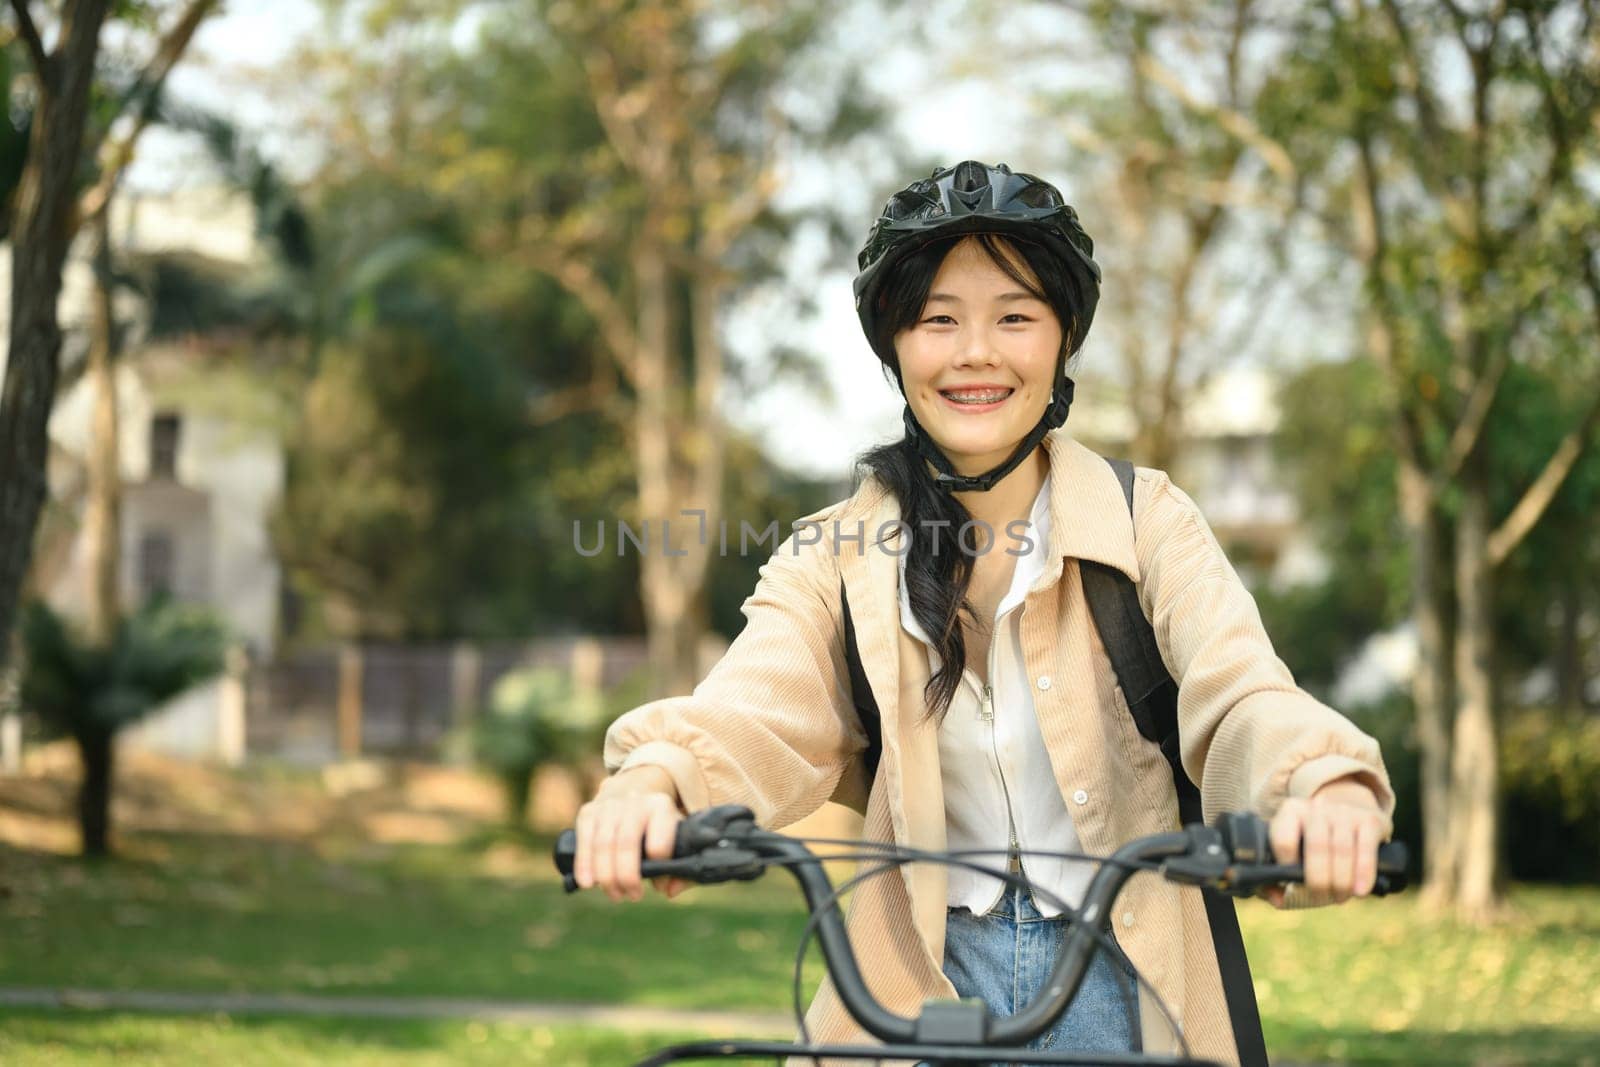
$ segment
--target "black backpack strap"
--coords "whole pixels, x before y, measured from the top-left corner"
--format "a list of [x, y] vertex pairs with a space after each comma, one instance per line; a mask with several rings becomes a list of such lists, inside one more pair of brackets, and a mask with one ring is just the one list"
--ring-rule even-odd
[[[1135, 584], [1121, 570], [1093, 561], [1080, 559], [1080, 574], [1092, 616], [1140, 735], [1159, 746], [1171, 769], [1182, 823], [1203, 822], [1200, 792], [1182, 767], [1177, 720], [1178, 688], [1162, 661], [1153, 627], [1144, 613]], [[1268, 1067], [1260, 1018], [1239, 925], [1232, 901], [1218, 892], [1201, 890], [1218, 963], [1227, 1006], [1242, 1067]], [[1132, 514], [1135, 470], [1131, 462], [1109, 459]]]
[[866, 678], [859, 651], [853, 621], [842, 575], [840, 585], [840, 598], [842, 607], [846, 662], [853, 702], [861, 725], [868, 738], [868, 745], [863, 754], [868, 788], [875, 778], [882, 751], [881, 716], [874, 696]]

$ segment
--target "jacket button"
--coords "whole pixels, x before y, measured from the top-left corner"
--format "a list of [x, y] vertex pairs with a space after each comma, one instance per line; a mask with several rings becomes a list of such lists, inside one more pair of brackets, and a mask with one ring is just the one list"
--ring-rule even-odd
[[1052, 684], [1050, 676], [1046, 675], [1041, 675], [1037, 681], [1037, 685], [1040, 690], [1049, 690]]
[[1087, 803], [1088, 799], [1088, 793], [1084, 790], [1080, 789], [1074, 792], [1073, 797], [1074, 802], [1079, 805], [1083, 805]]

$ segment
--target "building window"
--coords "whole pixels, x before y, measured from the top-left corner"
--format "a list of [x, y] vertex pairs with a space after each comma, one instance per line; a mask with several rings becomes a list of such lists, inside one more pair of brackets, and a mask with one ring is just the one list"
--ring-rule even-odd
[[178, 415], [173, 413], [161, 413], [152, 418], [150, 429], [150, 478], [175, 480], [181, 423]]
[[138, 566], [138, 587], [141, 601], [146, 602], [154, 598], [172, 596], [175, 584], [175, 547], [172, 535], [165, 530], [147, 530], [142, 534], [139, 545]]

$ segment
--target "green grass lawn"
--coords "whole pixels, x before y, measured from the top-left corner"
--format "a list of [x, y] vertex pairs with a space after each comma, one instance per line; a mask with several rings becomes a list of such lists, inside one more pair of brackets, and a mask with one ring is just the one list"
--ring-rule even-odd
[[1499, 1064], [1600, 1064], [1600, 888], [1519, 887], [1511, 898], [1512, 914], [1505, 922], [1482, 930], [1419, 915], [1413, 898], [1361, 902], [1338, 908], [1280, 912], [1250, 904], [1240, 909], [1270, 1048], [1283, 1057], [1356, 1063]]
[[782, 1010], [803, 915], [798, 891], [778, 879], [698, 891], [670, 904], [652, 894], [641, 903], [617, 907], [598, 894], [567, 895], [542, 869], [542, 844], [516, 866], [525, 873], [497, 876], [482, 874], [483, 854], [471, 847], [417, 846], [348, 850], [245, 838], [166, 834], [131, 840], [130, 852], [162, 856], [98, 866], [71, 859], [0, 849], [0, 879], [7, 887], [0, 903], [0, 986], [82, 986], [94, 988], [458, 996]]
[[[103, 865], [0, 846], [0, 986], [69, 986], [116, 989], [462, 996], [785, 1011], [795, 941], [803, 920], [794, 883], [776, 872], [760, 883], [699, 889], [676, 901], [616, 906], [590, 894], [567, 897], [547, 872], [541, 845], [371, 846], [328, 840], [296, 843], [241, 836], [146, 833], [124, 838], [130, 858]], [[1388, 1064], [1588, 1064], [1600, 1067], [1600, 889], [1520, 888], [1513, 897], [1513, 918], [1483, 931], [1425, 918], [1407, 897], [1284, 914], [1254, 903], [1241, 908], [1271, 1049], [1283, 1061]], [[180, 1063], [205, 1058], [240, 1064], [407, 1062], [622, 1063], [661, 1042], [600, 1031], [469, 1024], [135, 1017], [126, 1014], [18, 1012], [0, 1018], [0, 1064]]]
[[672, 1038], [569, 1027], [530, 1027], [496, 1023], [290, 1018], [183, 1018], [106, 1013], [21, 1012], [0, 1018], [0, 1062], [25, 1067], [183, 1067], [204, 1062], [238, 1067], [384, 1067], [401, 1061], [409, 1067], [467, 1067], [504, 1064], [534, 1067], [607, 1067], [634, 1062]]

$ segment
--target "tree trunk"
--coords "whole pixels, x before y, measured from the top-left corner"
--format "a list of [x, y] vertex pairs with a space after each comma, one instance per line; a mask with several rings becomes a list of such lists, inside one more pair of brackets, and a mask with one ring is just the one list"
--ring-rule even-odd
[[1412, 586], [1412, 618], [1417, 631], [1418, 651], [1412, 686], [1420, 760], [1420, 789], [1425, 843], [1423, 869], [1424, 898], [1434, 905], [1449, 903], [1454, 882], [1450, 785], [1452, 687], [1450, 651], [1440, 579], [1440, 520], [1427, 474], [1403, 457], [1398, 468], [1400, 510], [1410, 550]]
[[507, 825], [515, 831], [527, 828], [533, 782], [537, 771], [537, 767], [528, 767], [506, 772], [502, 775], [505, 803], [505, 814]]
[[38, 85], [27, 159], [16, 195], [12, 234], [12, 275], [8, 356], [0, 399], [0, 668], [7, 660], [18, 599], [31, 557], [34, 532], [47, 490], [48, 420], [55, 398], [61, 336], [57, 314], [62, 268], [73, 230], [78, 173], [100, 29], [107, 12], [108, 0], [80, 0], [66, 7], [59, 21], [56, 50], [36, 78]]
[[1455, 907], [1463, 917], [1479, 921], [1492, 913], [1498, 904], [1499, 827], [1498, 757], [1493, 666], [1493, 573], [1488, 559], [1489, 515], [1488, 485], [1484, 457], [1480, 454], [1468, 461], [1461, 480], [1462, 504], [1456, 532], [1457, 597], [1459, 608], [1455, 642], [1455, 669], [1458, 697], [1452, 749], [1452, 793], [1454, 816], [1459, 825], [1454, 837]]
[[83, 771], [78, 800], [78, 809], [82, 854], [87, 857], [104, 857], [110, 855], [109, 840], [110, 806], [113, 774], [114, 734], [108, 731], [81, 734], [76, 737]]
[[87, 368], [94, 401], [91, 425], [84, 532], [88, 561], [87, 631], [91, 642], [106, 646], [113, 640], [120, 613], [119, 581], [120, 567], [120, 448], [116, 376], [117, 339], [113, 302], [108, 211], [101, 211], [93, 220], [95, 291]]
[[1561, 714], [1573, 718], [1580, 716], [1584, 708], [1587, 675], [1584, 650], [1581, 640], [1584, 604], [1582, 586], [1576, 581], [1563, 584], [1559, 592], [1560, 617], [1558, 642], [1555, 657], [1556, 685], [1556, 705]]
[[672, 554], [694, 550], [698, 526], [693, 518], [676, 514], [686, 502], [678, 499], [671, 435], [676, 386], [669, 272], [662, 247], [655, 237], [644, 237], [635, 256], [635, 278], [639, 296], [635, 441], [641, 520], [650, 538], [641, 558], [641, 581], [651, 673], [656, 696], [688, 694], [697, 680], [698, 634], [692, 609], [693, 593], [685, 579], [682, 556]]

